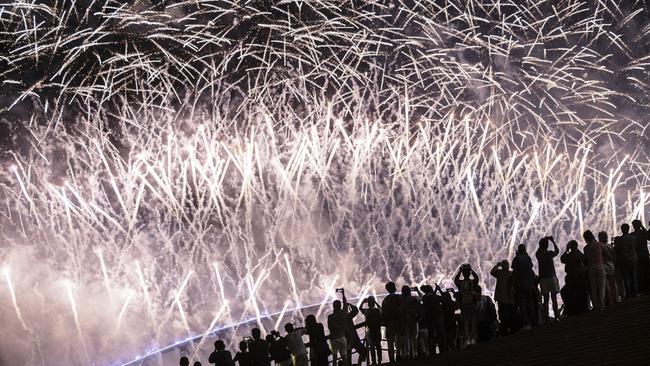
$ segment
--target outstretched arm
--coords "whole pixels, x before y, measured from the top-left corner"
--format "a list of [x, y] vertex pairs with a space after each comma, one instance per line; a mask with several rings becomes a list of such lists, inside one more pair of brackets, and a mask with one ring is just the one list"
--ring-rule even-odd
[[365, 314], [365, 309], [366, 311], [365, 305], [367, 304], [368, 300], [369, 299], [364, 299], [363, 301], [362, 299], [361, 305], [360, 303], [359, 309], [361, 312]]
[[491, 276], [496, 277], [497, 277], [498, 269], [498, 268], [500, 264], [501, 263], [497, 263], [497, 265], [496, 263], [492, 269], [491, 268], [490, 274]]
[[351, 318], [357, 317], [355, 316], [358, 315], [359, 311], [359, 310], [356, 306], [352, 304], [348, 304], [348, 309], [349, 309], [348, 313], [350, 317]]
[[553, 256], [557, 256], [559, 253], [559, 249], [553, 237], [551, 235], [550, 239], [554, 247], [553, 254]]

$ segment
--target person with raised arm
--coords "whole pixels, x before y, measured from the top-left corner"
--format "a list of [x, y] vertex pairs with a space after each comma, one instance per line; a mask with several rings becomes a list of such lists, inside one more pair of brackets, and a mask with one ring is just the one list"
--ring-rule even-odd
[[268, 352], [270, 356], [270, 360], [275, 362], [276, 366], [292, 366], [293, 364], [292, 355], [289, 349], [288, 343], [286, 338], [282, 337], [277, 331], [273, 330], [265, 338], [268, 345]]
[[477, 343], [478, 334], [477, 323], [477, 319], [478, 303], [480, 300], [479, 277], [468, 262], [460, 266], [454, 279], [454, 282], [460, 294], [461, 309], [461, 313], [463, 320], [464, 327], [465, 345], [472, 345]]
[[514, 291], [512, 279], [512, 271], [510, 268], [508, 260], [502, 260], [495, 265], [491, 270], [490, 273], [496, 280], [494, 298], [498, 306], [498, 316], [500, 323], [500, 335], [506, 335], [514, 333], [515, 329], [514, 321], [516, 317], [516, 308], [514, 300]]
[[565, 265], [565, 285], [561, 291], [562, 296], [565, 306], [565, 315], [571, 316], [583, 313], [588, 311], [588, 292], [586, 284], [586, 277], [585, 256], [578, 248], [578, 243], [574, 240], [569, 241], [565, 250], [560, 259]]
[[[344, 309], [343, 304], [340, 300], [335, 300], [332, 304], [333, 308], [333, 312], [328, 315], [327, 322], [329, 331], [330, 343], [333, 359], [333, 365], [342, 364], [349, 366], [348, 361], [347, 352], [348, 346], [346, 334], [347, 332], [347, 313]], [[336, 292], [342, 292], [343, 289], [337, 289]], [[337, 361], [339, 356], [341, 361]]]
[[234, 357], [233, 361], [238, 363], [239, 366], [252, 366], [252, 361], [250, 353], [248, 351], [248, 343], [246, 340], [242, 340], [239, 344], [239, 347], [240, 351], [236, 353], [235, 357]]
[[357, 359], [359, 366], [365, 359], [366, 353], [366, 349], [359, 336], [354, 323], [354, 319], [359, 313], [359, 309], [354, 305], [348, 302], [345, 294], [345, 290], [341, 287], [340, 292], [342, 296], [343, 303], [343, 307], [346, 313], [346, 328], [347, 350], [348, 364], [351, 364], [352, 349], [357, 352], [359, 358]]
[[230, 351], [225, 349], [225, 343], [221, 340], [217, 340], [214, 344], [215, 350], [210, 354], [208, 362], [216, 366], [235, 366]]
[[[543, 314], [544, 320], [548, 320], [549, 306], [549, 296], [552, 302], [554, 318], [558, 320], [560, 316], [557, 299], [557, 295], [560, 291], [559, 282], [556, 273], [554, 263], [554, 258], [560, 253], [552, 235], [539, 240], [539, 249], [535, 252], [538, 263], [540, 287], [543, 300]], [[553, 245], [553, 250], [548, 250], [550, 241]]]
[[270, 345], [268, 341], [261, 338], [261, 330], [258, 328], [253, 328], [251, 331], [252, 338], [249, 342], [249, 350], [253, 366], [271, 366], [271, 360], [269, 354]]
[[303, 336], [307, 334], [306, 328], [302, 327], [295, 328], [292, 323], [286, 323], [285, 326], [285, 330], [287, 334], [285, 337], [289, 349], [294, 359], [293, 366], [308, 366], [308, 357], [306, 348], [303, 340]]
[[368, 298], [364, 299], [360, 305], [359, 309], [365, 317], [366, 333], [366, 338], [369, 357], [373, 365], [382, 365], [382, 356], [381, 341], [382, 337], [381, 333], [382, 315], [381, 309], [373, 296], [369, 296]]

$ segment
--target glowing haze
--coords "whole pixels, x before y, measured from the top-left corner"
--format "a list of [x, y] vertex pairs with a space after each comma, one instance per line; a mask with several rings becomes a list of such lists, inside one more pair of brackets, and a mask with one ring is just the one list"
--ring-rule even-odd
[[[0, 207], [0, 320], [5, 336], [0, 339], [0, 363], [16, 365], [121, 365], [149, 351], [219, 327], [276, 312], [301, 321], [296, 306], [324, 302], [339, 285], [356, 295], [378, 291], [385, 280], [414, 284], [448, 279], [461, 262], [469, 260], [478, 270], [486, 289], [494, 286], [486, 273], [495, 261], [511, 257], [515, 244], [528, 243], [532, 250], [540, 236], [554, 234], [561, 246], [587, 228], [614, 232], [622, 221], [646, 217], [650, 187], [648, 102], [650, 27], [644, 2], [622, 8], [614, 1], [366, 1], [97, 1], [50, 0], [33, 3], [17, 1], [0, 5], [0, 150], [1, 154]], [[208, 338], [184, 345], [186, 353], [204, 356], [213, 340]], [[144, 361], [153, 366], [179, 356], [176, 351]], [[280, 319], [261, 322], [268, 331]]]

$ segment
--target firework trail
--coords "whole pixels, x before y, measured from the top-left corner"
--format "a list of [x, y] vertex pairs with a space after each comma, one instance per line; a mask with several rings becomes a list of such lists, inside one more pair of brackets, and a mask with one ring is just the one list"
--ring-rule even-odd
[[[209, 331], [252, 318], [265, 329], [275, 329], [283, 319], [301, 322], [300, 304], [319, 303], [318, 315], [325, 314], [334, 287], [346, 286], [352, 294], [375, 293], [386, 280], [416, 284], [429, 279], [448, 279], [460, 263], [470, 259], [488, 289], [494, 285], [486, 274], [494, 262], [512, 256], [513, 246], [551, 233], [565, 243], [587, 227], [613, 232], [622, 221], [647, 217], [650, 186], [649, 141], [650, 27], [646, 4], [603, 1], [345, 1], [88, 1], [52, 0], [35, 2], [12, 1], [0, 4], [0, 199], [0, 263], [13, 271], [0, 295], [3, 326], [17, 336], [0, 341], [1, 360], [15, 364], [122, 364], [159, 347], [175, 351], [146, 359], [152, 365], [177, 357], [176, 341], [202, 334], [182, 352], [205, 357]], [[236, 326], [226, 338], [238, 335]]]

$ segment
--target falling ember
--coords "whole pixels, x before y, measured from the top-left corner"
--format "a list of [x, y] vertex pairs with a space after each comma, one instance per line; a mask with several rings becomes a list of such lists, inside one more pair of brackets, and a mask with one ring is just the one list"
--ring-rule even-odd
[[[113, 296], [110, 285], [110, 281], [108, 275], [105, 263], [103, 257], [101, 248], [99, 248], [98, 250], [97, 248], [97, 253], [101, 266], [102, 273], [107, 292], [111, 301], [112, 304], [113, 301]], [[119, 325], [119, 320], [118, 323]]]
[[29, 329], [24, 320], [17, 302], [15, 291], [11, 280], [9, 268], [6, 268], [2, 270], [7, 283], [8, 289], [9, 287], [10, 294], [15, 311], [16, 315], [24, 329]]
[[134, 292], [128, 289], [127, 293], [128, 293], [127, 297], [122, 306], [120, 311], [115, 329], [115, 332], [118, 332], [122, 323], [124, 317], [126, 313], [128, 307], [134, 294]]
[[73, 291], [73, 283], [66, 280], [64, 283], [66, 288], [69, 301], [75, 325], [83, 353], [84, 357], [84, 361], [90, 364], [90, 358], [88, 353], [85, 339], [82, 331], [81, 324], [79, 320], [79, 315], [77, 309], [77, 305]]

